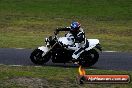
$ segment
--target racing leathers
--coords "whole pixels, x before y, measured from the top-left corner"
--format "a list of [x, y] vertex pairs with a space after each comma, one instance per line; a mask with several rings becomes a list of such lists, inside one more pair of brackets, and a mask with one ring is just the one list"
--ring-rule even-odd
[[79, 56], [82, 54], [80, 53], [83, 53], [86, 48], [89, 47], [88, 41], [86, 40], [85, 35], [85, 34], [82, 28], [78, 28], [80, 29], [76, 31], [71, 31], [71, 27], [67, 27], [63, 28], [58, 28], [57, 27], [56, 32], [63, 31], [68, 31], [70, 32], [65, 35], [67, 37], [72, 37], [72, 38], [74, 42], [74, 44], [72, 45], [68, 45], [67, 48], [74, 50], [75, 50], [73, 54], [72, 55], [73, 61], [77, 61]]

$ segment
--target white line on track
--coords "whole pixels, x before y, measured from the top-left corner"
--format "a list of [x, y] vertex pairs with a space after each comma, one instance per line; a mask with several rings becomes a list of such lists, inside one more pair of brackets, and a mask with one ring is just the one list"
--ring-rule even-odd
[[105, 52], [119, 52], [117, 51], [102, 51]]
[[26, 49], [24, 48], [14, 48], [17, 49]]
[[22, 65], [8, 65], [11, 66], [24, 66]]

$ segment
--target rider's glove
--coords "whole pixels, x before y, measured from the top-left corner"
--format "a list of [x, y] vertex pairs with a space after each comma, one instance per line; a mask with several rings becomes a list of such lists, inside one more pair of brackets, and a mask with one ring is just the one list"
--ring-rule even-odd
[[58, 28], [57, 28], [54, 33], [55, 33], [56, 36], [59, 32]]

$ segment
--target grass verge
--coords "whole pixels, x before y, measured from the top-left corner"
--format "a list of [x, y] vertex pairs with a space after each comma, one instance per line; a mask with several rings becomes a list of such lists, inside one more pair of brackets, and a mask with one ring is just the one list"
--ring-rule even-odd
[[38, 46], [43, 45], [43, 37], [45, 37], [51, 35], [56, 28], [59, 27], [69, 26], [71, 22], [75, 20], [80, 22], [85, 30], [88, 39], [89, 38], [99, 38], [102, 45], [104, 50], [128, 51], [131, 51], [132, 47], [132, 30], [132, 7], [131, 3], [132, 4], [131, 0], [82, 0], [64, 0], [66, 1], [58, 0], [53, 0], [55, 1], [47, 0], [0, 0], [0, 47], [5, 48], [33, 48]]
[[[87, 84], [81, 85], [77, 84], [76, 79], [76, 78], [78, 74], [78, 68], [68, 67], [61, 67], [43, 66], [36, 67], [32, 66], [20, 66], [22, 67], [12, 66], [0, 65], [0, 87], [3, 88], [37, 88], [90, 88], [108, 88], [106, 87], [113, 88], [131, 88], [132, 84], [131, 82], [128, 84]], [[121, 71], [103, 70], [99, 70], [95, 69], [91, 70], [90, 68], [88, 69], [86, 69], [86, 73], [89, 74], [129, 74], [131, 77], [132, 73], [131, 71]]]

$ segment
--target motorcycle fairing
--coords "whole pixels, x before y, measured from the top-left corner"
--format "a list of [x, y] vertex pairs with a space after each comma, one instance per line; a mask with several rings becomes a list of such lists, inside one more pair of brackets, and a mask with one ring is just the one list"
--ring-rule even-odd
[[[65, 44], [67, 44], [70, 43], [70, 45], [68, 46], [68, 49], [75, 50], [77, 49], [80, 48], [80, 44], [79, 43], [75, 43], [75, 45], [74, 46], [72, 46], [72, 41], [70, 41], [67, 39], [67, 37], [61, 37], [59, 41], [61, 42], [62, 41], [63, 44], [64, 44], [64, 42], [65, 42]], [[84, 50], [88, 51], [89, 50], [93, 48], [96, 47], [97, 44], [99, 44], [99, 40], [98, 39], [87, 39], [89, 43], [89, 47]], [[45, 52], [45, 53], [49, 51], [49, 48], [48, 47], [42, 46], [41, 47], [38, 47], [38, 49], [42, 50], [43, 52]], [[65, 41], [65, 40], [67, 40]], [[71, 45], [71, 46], [70, 45]]]
[[58, 40], [58, 42], [60, 42], [64, 45], [68, 45], [66, 46], [70, 45], [73, 45], [74, 44], [74, 40], [70, 37], [60, 37]]
[[89, 43], [89, 47], [85, 49], [87, 51], [95, 47], [96, 47], [97, 44], [99, 44], [99, 40], [97, 39], [87, 39]]

